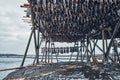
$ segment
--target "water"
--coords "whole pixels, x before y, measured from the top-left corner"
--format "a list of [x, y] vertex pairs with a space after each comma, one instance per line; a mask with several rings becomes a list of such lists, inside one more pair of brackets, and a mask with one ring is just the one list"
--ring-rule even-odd
[[[0, 70], [5, 69], [19, 67], [20, 66], [22, 59], [23, 58], [0, 58]], [[1, 80], [11, 72], [14, 70], [10, 70], [12, 71], [4, 71], [0, 72], [0, 80]], [[25, 65], [26, 64], [27, 65], [32, 64], [33, 60], [34, 59], [26, 59]]]
[[[0, 70], [4, 69], [12, 68], [19, 67], [22, 61], [22, 58], [12, 58], [14, 57], [10, 58], [12, 57], [4, 58], [0, 57]], [[0, 71], [0, 80], [1, 80], [9, 74], [9, 73], [14, 71], [15, 70], [11, 70], [7, 71], [1, 71], [3, 72]], [[25, 62], [25, 66], [26, 65], [32, 64], [33, 60], [34, 59], [27, 58]], [[59, 62], [63, 61], [61, 62], [67, 61], [69, 60], [64, 60], [64, 61], [60, 59], [59, 58]], [[56, 58], [55, 60], [54, 58], [53, 62], [57, 62]], [[71, 59], [71, 61], [72, 61], [72, 60]]]

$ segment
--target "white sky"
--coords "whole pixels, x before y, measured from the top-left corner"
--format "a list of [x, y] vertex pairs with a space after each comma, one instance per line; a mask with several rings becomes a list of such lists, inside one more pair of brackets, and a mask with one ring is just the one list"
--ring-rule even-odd
[[20, 4], [21, 6], [22, 4], [27, 2], [27, 0], [0, 0], [0, 53], [12, 53], [23, 54], [25, 50], [25, 49], [28, 39], [30, 33], [30, 29], [31, 27], [26, 23], [22, 21], [22, 17], [25, 15], [24, 11], [25, 9], [20, 8]]

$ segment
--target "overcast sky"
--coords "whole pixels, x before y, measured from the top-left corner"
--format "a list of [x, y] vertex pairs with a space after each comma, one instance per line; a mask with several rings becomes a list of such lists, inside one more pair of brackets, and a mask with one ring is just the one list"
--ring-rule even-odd
[[[24, 11], [25, 9], [20, 8], [20, 5], [27, 2], [27, 0], [0, 0], [0, 53], [12, 53], [23, 54], [25, 50], [25, 49], [28, 39], [30, 32], [30, 30], [31, 26], [30, 28], [29, 24], [26, 23], [22, 21], [22, 17], [25, 15]], [[30, 53], [32, 53], [31, 50]]]

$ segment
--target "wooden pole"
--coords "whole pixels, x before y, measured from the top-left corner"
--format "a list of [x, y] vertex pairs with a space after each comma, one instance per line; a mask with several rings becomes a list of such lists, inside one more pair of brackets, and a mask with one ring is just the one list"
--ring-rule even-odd
[[29, 47], [32, 37], [34, 29], [33, 31], [32, 29], [29, 39], [25, 52], [24, 57], [22, 61], [21, 66], [23, 66], [26, 58]]
[[104, 61], [105, 58], [105, 36], [104, 29], [102, 29], [102, 41], [103, 53], [103, 63], [105, 60]]

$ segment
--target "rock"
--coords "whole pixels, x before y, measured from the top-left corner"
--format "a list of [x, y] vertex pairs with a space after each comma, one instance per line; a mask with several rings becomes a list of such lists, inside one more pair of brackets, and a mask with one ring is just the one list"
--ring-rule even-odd
[[98, 64], [93, 63], [95, 64], [92, 63], [89, 65], [85, 63], [84, 64], [80, 62], [79, 63], [73, 62], [69, 63], [71, 62], [66, 63], [68, 62], [61, 62], [61, 63], [45, 64], [47, 65], [39, 66], [33, 66], [21, 69], [13, 72], [8, 75], [4, 80], [15, 79], [32, 80], [60, 80], [58, 79], [67, 80], [73, 80], [71, 79], [75, 80], [82, 79], [97, 80], [95, 79], [109, 80], [114, 79], [112, 80], [117, 80], [117, 76], [118, 78], [120, 74], [120, 64], [102, 64], [96, 63]]

